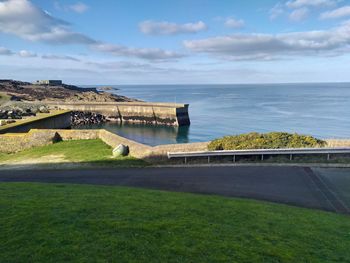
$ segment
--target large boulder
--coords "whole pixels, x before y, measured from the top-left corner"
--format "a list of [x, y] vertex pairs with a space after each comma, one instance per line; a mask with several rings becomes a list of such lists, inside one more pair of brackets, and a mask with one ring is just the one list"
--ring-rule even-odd
[[119, 145], [115, 148], [113, 150], [113, 156], [116, 157], [127, 156], [129, 153], [129, 147], [125, 145], [121, 144]]

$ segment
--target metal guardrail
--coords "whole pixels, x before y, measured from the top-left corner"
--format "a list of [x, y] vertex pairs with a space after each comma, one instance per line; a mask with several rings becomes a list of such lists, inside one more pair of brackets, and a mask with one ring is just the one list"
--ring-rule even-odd
[[232, 156], [232, 161], [235, 162], [236, 160], [236, 156], [261, 156], [261, 160], [264, 160], [264, 155], [289, 155], [291, 161], [294, 155], [302, 155], [323, 154], [327, 154], [327, 160], [331, 160], [330, 159], [331, 154], [350, 154], [350, 147], [348, 148], [297, 148], [275, 149], [262, 149], [240, 150], [233, 150], [211, 151], [185, 152], [167, 152], [168, 159], [177, 158], [184, 158], [186, 164], [187, 162], [187, 158], [196, 157], [208, 157], [208, 164], [210, 161], [210, 157], [217, 157]]

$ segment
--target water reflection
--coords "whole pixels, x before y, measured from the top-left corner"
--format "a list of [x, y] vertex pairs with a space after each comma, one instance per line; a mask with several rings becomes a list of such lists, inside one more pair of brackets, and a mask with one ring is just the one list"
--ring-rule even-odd
[[189, 132], [190, 126], [175, 127], [171, 126], [158, 126], [142, 124], [125, 124], [120, 123], [109, 122], [105, 123], [88, 125], [82, 125], [73, 128], [78, 129], [105, 129], [111, 132], [135, 141], [152, 146], [164, 144], [189, 143]]

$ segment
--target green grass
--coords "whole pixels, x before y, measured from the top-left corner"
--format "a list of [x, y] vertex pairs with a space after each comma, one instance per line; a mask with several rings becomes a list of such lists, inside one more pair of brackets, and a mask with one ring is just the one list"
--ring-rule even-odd
[[5, 103], [9, 101], [10, 100], [10, 96], [9, 96], [5, 93], [0, 92], [0, 106]]
[[13, 154], [0, 154], [0, 163], [17, 163], [23, 161], [43, 158], [49, 156], [60, 156], [64, 157], [65, 162], [100, 165], [117, 166], [144, 166], [148, 164], [141, 160], [128, 156], [129, 157], [112, 158], [112, 148], [99, 139], [95, 139], [93, 140], [80, 140], [64, 141], [45, 146], [32, 148]]
[[221, 197], [115, 187], [53, 184], [21, 183], [1, 183], [0, 188], [0, 262], [328, 262], [350, 262], [350, 217], [330, 213], [250, 200], [233, 199]]

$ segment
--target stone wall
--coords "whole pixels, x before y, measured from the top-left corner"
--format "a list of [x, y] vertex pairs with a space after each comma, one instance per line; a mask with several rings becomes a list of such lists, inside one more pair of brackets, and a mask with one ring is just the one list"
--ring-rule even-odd
[[49, 114], [42, 114], [26, 119], [17, 120], [15, 123], [8, 124], [4, 126], [1, 126], [0, 130], [0, 134], [11, 133], [21, 133], [30, 131], [32, 129], [60, 129], [69, 128], [71, 125], [71, 115], [70, 111], [55, 111]]
[[120, 144], [129, 145], [130, 155], [137, 158], [153, 161], [154, 160], [158, 161], [167, 160], [167, 152], [174, 151], [184, 152], [193, 151], [202, 151], [207, 149], [207, 142], [203, 143], [194, 143], [182, 144], [164, 145], [153, 147], [136, 142], [102, 129], [90, 130], [75, 130], [55, 129], [51, 130], [39, 129], [34, 129], [27, 133], [11, 133], [0, 135], [0, 152], [8, 153], [12, 153], [33, 147], [47, 145], [60, 140], [66, 141], [69, 140], [96, 139], [100, 139], [113, 148], [114, 148]]
[[130, 155], [134, 157], [142, 159], [146, 159], [150, 157], [152, 152], [153, 147], [136, 142], [120, 136], [103, 129], [99, 131], [99, 138], [107, 144], [114, 148], [120, 144], [123, 144], [128, 146], [129, 147]]
[[5, 153], [12, 153], [17, 152], [34, 147], [48, 145], [60, 140], [60, 135], [54, 130], [32, 130], [27, 133], [9, 133], [0, 135], [0, 152]]
[[108, 118], [123, 122], [136, 123], [143, 123], [168, 125], [179, 126], [189, 125], [190, 121], [188, 113], [188, 104], [155, 103], [139, 102], [115, 102], [93, 103], [86, 102], [82, 103], [62, 103], [46, 102], [46, 104], [53, 108], [57, 108], [66, 110], [98, 113], [102, 114]]

